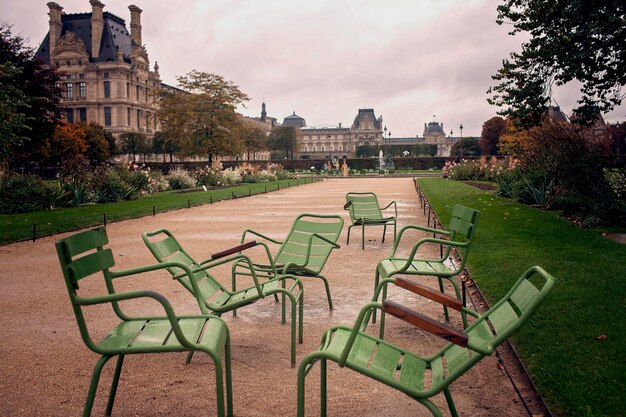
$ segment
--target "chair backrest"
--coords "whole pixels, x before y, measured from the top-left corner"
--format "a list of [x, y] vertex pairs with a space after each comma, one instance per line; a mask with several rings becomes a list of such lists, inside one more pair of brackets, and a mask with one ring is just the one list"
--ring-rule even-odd
[[[471, 244], [474, 237], [479, 216], [479, 212], [477, 210], [456, 204], [453, 209], [451, 219], [447, 230], [451, 233], [450, 240], [457, 241], [467, 242], [467, 246], [463, 247], [457, 247], [457, 251], [461, 259], [460, 270], [464, 267]], [[448, 247], [445, 257], [449, 256], [450, 247]]]
[[[182, 247], [174, 236], [167, 229], [159, 229], [151, 232], [146, 232], [142, 234], [142, 239], [155, 258], [160, 262], [166, 262], [171, 261], [181, 263], [193, 269], [201, 267]], [[203, 300], [207, 301], [212, 298], [216, 293], [225, 291], [224, 287], [212, 276], [206, 271], [200, 271], [193, 273]], [[181, 275], [177, 280], [182, 284], [192, 293], [194, 293], [193, 287], [187, 275]], [[174, 267], [166, 269], [174, 276], [183, 272], [181, 268]]]
[[378, 219], [382, 219], [383, 217], [377, 197], [373, 192], [351, 192], [346, 194], [345, 198], [347, 203], [350, 203], [348, 209], [350, 216], [352, 222], [362, 218], [375, 220]]
[[[99, 227], [94, 229], [83, 231], [57, 241], [55, 245], [61, 268], [66, 284], [73, 309], [81, 335], [85, 343], [93, 350], [97, 349], [90, 337], [85, 318], [83, 314], [81, 300], [85, 301], [87, 298], [78, 296], [79, 282], [84, 279], [97, 276], [104, 279], [109, 294], [115, 294], [109, 269], [115, 265], [114, 259], [111, 249], [102, 247], [108, 244], [108, 238], [104, 227]], [[112, 302], [115, 312], [121, 315], [117, 303]]]
[[[322, 270], [333, 248], [329, 243], [321, 239], [315, 237], [313, 234], [319, 235], [334, 243], [338, 240], [344, 222], [341, 216], [331, 215], [301, 214], [296, 218], [288, 235], [279, 249], [275, 258], [276, 263], [282, 265], [293, 263], [300, 265], [313, 272], [318, 273]], [[307, 257], [307, 253], [309, 253], [308, 263], [303, 265]]]
[[[471, 344], [481, 347], [486, 350], [492, 350], [518, 330], [528, 319], [543, 301], [554, 285], [554, 278], [540, 267], [535, 266], [527, 270], [506, 295], [465, 330]], [[439, 352], [430, 363], [432, 375], [432, 389], [441, 388], [449, 385], [452, 381], [465, 372], [481, 359], [484, 355], [473, 350], [450, 343]], [[445, 367], [443, 361], [445, 357]]]

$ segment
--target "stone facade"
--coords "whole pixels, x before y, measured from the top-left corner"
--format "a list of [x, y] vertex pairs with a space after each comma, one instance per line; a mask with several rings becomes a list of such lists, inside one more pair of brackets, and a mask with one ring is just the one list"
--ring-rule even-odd
[[64, 118], [69, 122], [96, 122], [117, 137], [124, 132], [139, 132], [151, 135], [159, 128], [155, 115], [157, 108], [153, 93], [161, 84], [157, 63], [151, 72], [148, 53], [142, 45], [140, 17], [142, 10], [135, 6], [129, 6], [131, 17], [129, 34], [123, 19], [103, 10], [104, 4], [96, 0], [91, 0], [92, 13], [65, 14], [61, 6], [53, 2], [48, 3], [49, 13], [49, 32], [37, 50], [36, 57], [61, 72], [60, 86], [62, 93], [61, 107]]
[[[359, 109], [358, 113], [354, 120], [353, 124], [350, 128], [342, 127], [341, 123], [335, 127], [306, 127], [306, 123], [303, 119], [297, 123], [303, 125], [300, 127], [301, 133], [301, 139], [298, 154], [298, 158], [307, 159], [326, 158], [332, 156], [351, 158], [355, 156], [356, 148], [363, 145], [383, 145], [383, 125], [382, 117], [376, 118], [373, 109]], [[288, 117], [291, 123], [293, 116], [296, 116], [294, 111], [294, 115]]]

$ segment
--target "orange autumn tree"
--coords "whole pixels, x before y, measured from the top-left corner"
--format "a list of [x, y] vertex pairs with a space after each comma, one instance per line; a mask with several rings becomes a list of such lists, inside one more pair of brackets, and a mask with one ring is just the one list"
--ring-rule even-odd
[[88, 147], [86, 140], [86, 133], [83, 127], [79, 124], [73, 124], [62, 122], [55, 127], [54, 132], [50, 146], [50, 158], [52, 162], [58, 162], [62, 163], [71, 162], [77, 162], [83, 160]]

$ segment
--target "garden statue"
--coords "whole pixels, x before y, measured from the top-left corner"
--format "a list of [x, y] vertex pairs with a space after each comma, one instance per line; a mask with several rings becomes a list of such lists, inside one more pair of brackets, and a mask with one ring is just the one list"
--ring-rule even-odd
[[395, 170], [395, 166], [393, 160], [392, 161], [392, 156], [391, 154], [387, 154], [384, 161], [384, 169], [389, 171], [393, 171]]
[[330, 160], [328, 161], [327, 161], [326, 165], [327, 175], [330, 175], [332, 170], [332, 165]]
[[344, 159], [341, 168], [343, 175], [343, 177], [347, 177], [348, 175], [349, 169], [347, 165], [346, 159]]
[[383, 152], [381, 149], [379, 152], [379, 169], [380, 171], [384, 170], [384, 163]]

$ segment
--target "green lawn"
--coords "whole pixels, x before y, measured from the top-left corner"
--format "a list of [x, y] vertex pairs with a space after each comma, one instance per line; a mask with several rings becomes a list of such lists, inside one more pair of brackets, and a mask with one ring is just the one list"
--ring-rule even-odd
[[0, 244], [6, 244], [32, 238], [34, 227], [37, 237], [103, 224], [106, 216], [106, 222], [120, 221], [126, 219], [147, 216], [166, 211], [185, 208], [232, 198], [233, 194], [239, 197], [273, 191], [283, 188], [296, 186], [317, 181], [313, 179], [291, 179], [267, 183], [249, 184], [244, 184], [234, 187], [182, 193], [173, 191], [158, 193], [141, 199], [107, 204], [89, 205], [79, 207], [11, 215], [0, 215]]
[[[498, 300], [527, 268], [538, 264], [556, 277], [556, 286], [535, 315], [516, 335], [513, 340], [523, 360], [551, 410], [558, 416], [626, 416], [626, 361], [623, 354], [626, 342], [626, 246], [602, 237], [598, 231], [579, 228], [552, 213], [542, 211], [495, 196], [493, 191], [484, 191], [460, 182], [441, 179], [419, 179], [419, 183], [443, 224], [448, 224], [452, 206], [457, 203], [477, 209], [481, 212], [474, 244], [467, 263], [468, 270], [491, 304]], [[605, 335], [607, 340], [600, 341], [595, 338]]]

